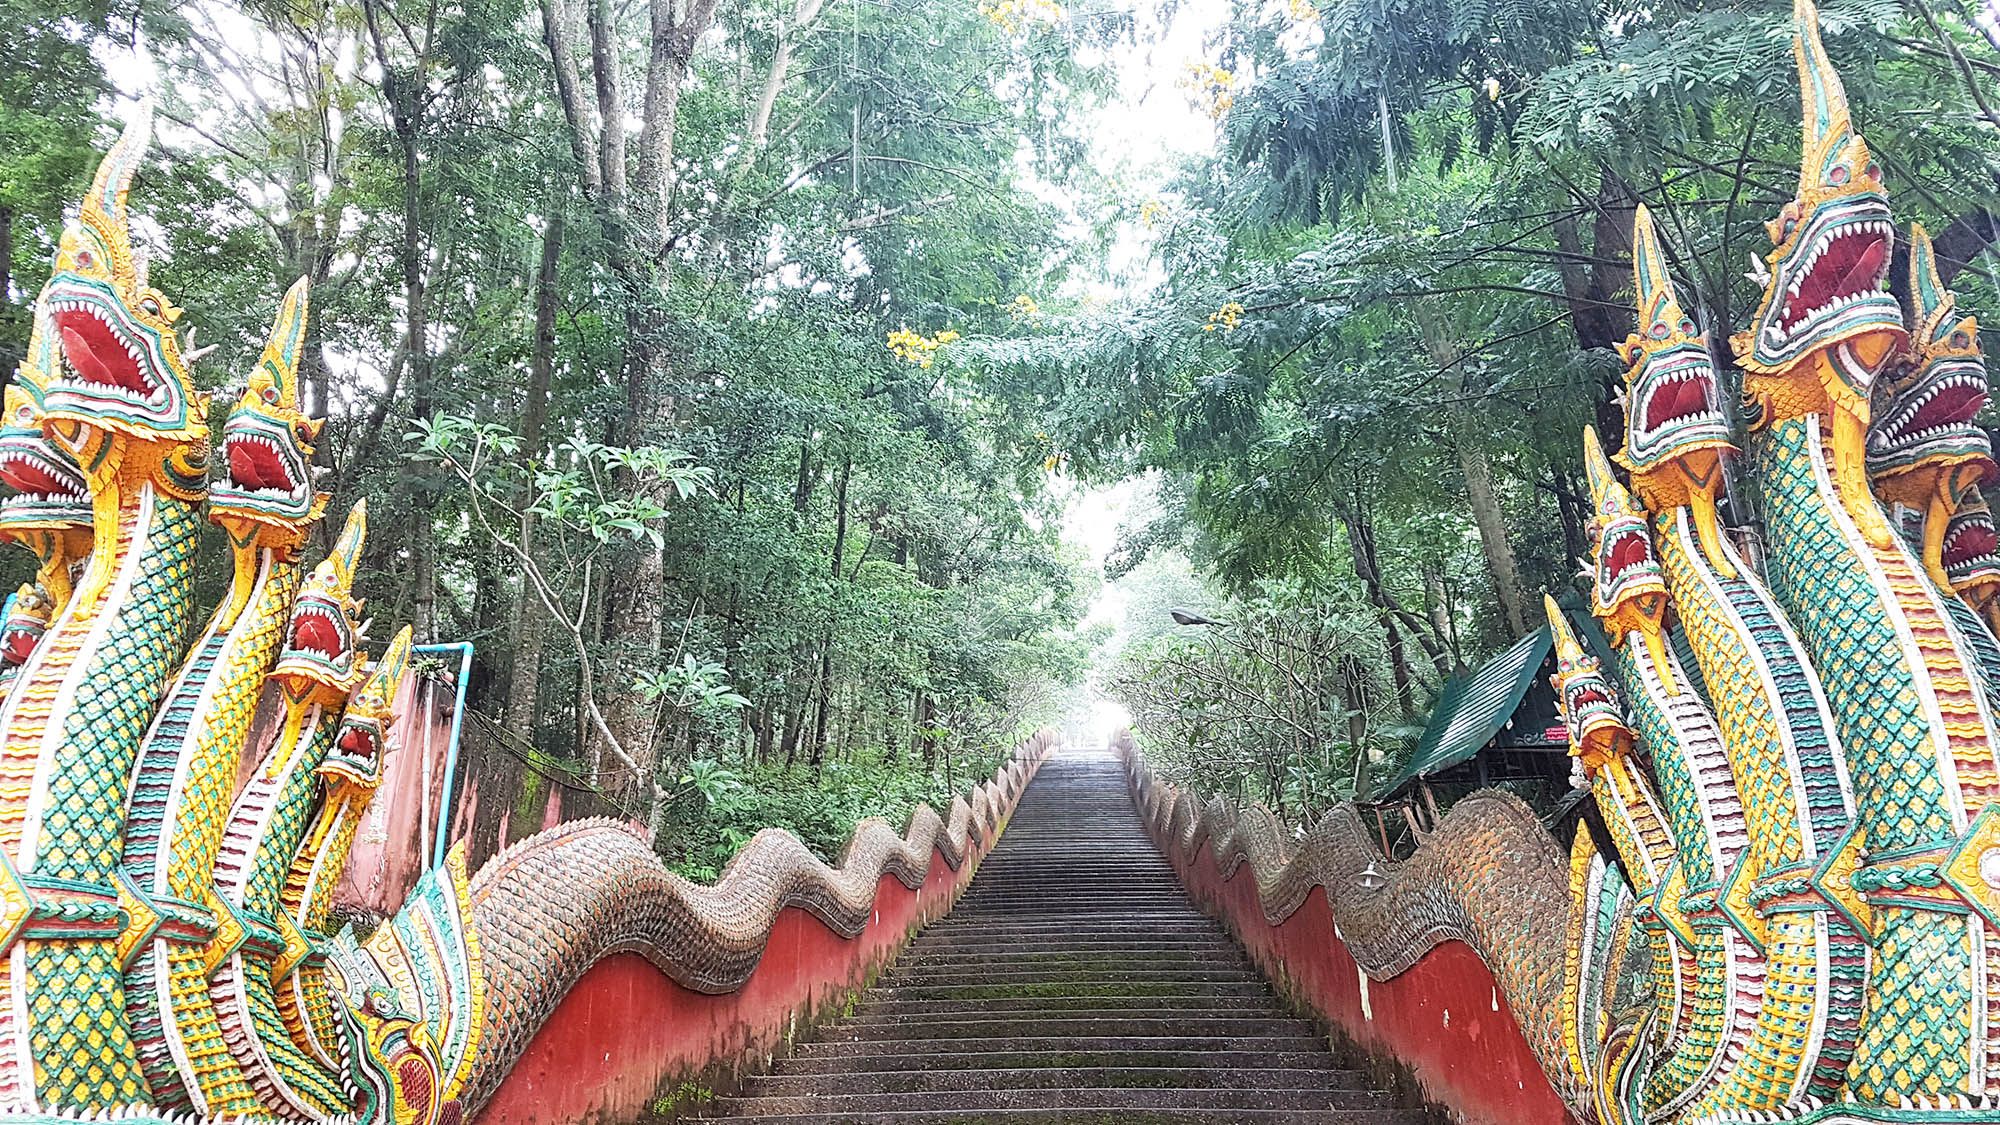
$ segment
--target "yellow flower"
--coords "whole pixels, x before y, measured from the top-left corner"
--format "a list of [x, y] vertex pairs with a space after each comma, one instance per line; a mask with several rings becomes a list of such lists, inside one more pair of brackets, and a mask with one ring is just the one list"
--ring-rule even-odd
[[1234, 76], [1230, 70], [1203, 62], [1192, 62], [1187, 65], [1186, 72], [1178, 84], [1187, 92], [1196, 105], [1218, 121], [1225, 116], [1233, 105]]
[[935, 353], [942, 347], [959, 339], [961, 334], [948, 329], [928, 337], [915, 332], [904, 326], [887, 334], [885, 342], [887, 349], [898, 358], [923, 368], [933, 367]]
[[977, 10], [991, 22], [1010, 35], [1021, 35], [1029, 25], [1036, 23], [1055, 24], [1064, 17], [1064, 10], [1052, 0], [982, 0]]
[[1288, 6], [1290, 14], [1295, 21], [1302, 22], [1313, 22], [1318, 20], [1321, 14], [1315, 5], [1309, 0], [1289, 0]]
[[1226, 333], [1235, 331], [1246, 310], [1240, 303], [1232, 301], [1223, 305], [1210, 315], [1203, 329], [1206, 332], [1213, 332], [1219, 328]]
[[1016, 297], [1008, 307], [1013, 320], [1018, 321], [1034, 319], [1040, 315], [1039, 305], [1033, 297], [1027, 294], [1021, 294]]
[[1159, 220], [1167, 214], [1167, 205], [1159, 199], [1151, 199], [1143, 203], [1140, 210], [1140, 220], [1147, 229], [1153, 229]]

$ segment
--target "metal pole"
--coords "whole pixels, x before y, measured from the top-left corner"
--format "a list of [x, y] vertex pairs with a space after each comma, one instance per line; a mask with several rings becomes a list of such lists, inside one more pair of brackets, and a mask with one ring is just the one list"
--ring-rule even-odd
[[457, 653], [460, 658], [453, 715], [448, 743], [444, 785], [441, 794], [436, 834], [430, 863], [433, 868], [443, 864], [449, 840], [449, 826], [461, 739], [463, 718], [474, 646], [470, 641], [414, 646], [414, 653], [423, 656]]

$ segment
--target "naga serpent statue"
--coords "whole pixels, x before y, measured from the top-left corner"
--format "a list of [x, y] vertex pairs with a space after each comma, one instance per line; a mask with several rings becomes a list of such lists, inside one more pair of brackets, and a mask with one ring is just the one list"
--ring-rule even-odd
[[[1989, 394], [1975, 323], [1941, 282], [1935, 251], [1921, 227], [1908, 232], [1907, 272], [1892, 278], [1896, 232], [1880, 168], [1854, 125], [1810, 0], [1794, 0], [1794, 48], [1804, 113], [1797, 195], [1766, 225], [1773, 249], [1753, 266], [1764, 293], [1749, 327], [1728, 341], [1742, 378], [1741, 427], [1731, 423], [1710, 341], [1680, 304], [1651, 214], [1638, 207], [1632, 232], [1637, 329], [1624, 343], [1623, 448], [1608, 452], [1586, 431], [1583, 452], [1591, 502], [1588, 617], [1547, 603], [1557, 666], [1553, 681], [1580, 783], [1591, 793], [1603, 833], [1579, 827], [1567, 856], [1523, 802], [1503, 792], [1475, 792], [1443, 814], [1403, 862], [1384, 856], [1352, 806], [1341, 806], [1295, 840], [1264, 810], [1238, 810], [1161, 782], [1134, 758], [1134, 785], [1159, 837], [1185, 863], [1206, 845], [1222, 878], [1247, 861], [1264, 918], [1275, 928], [1321, 887], [1345, 948], [1368, 981], [1392, 981], [1447, 939], [1466, 943], [1485, 964], [1551, 1087], [1577, 1119], [1612, 1125], [2000, 1121], [2000, 538], [1979, 488], [2000, 479], [1987, 434], [1972, 421]], [[1723, 499], [1732, 518], [1758, 515], [1760, 535], [1725, 527]]]
[[[572, 986], [602, 958], [637, 953], [692, 993], [730, 993], [752, 976], [781, 911], [797, 907], [848, 939], [869, 927], [884, 877], [918, 892], [938, 854], [955, 870], [996, 830], [1011, 792], [985, 785], [941, 815], [923, 806], [902, 834], [877, 819], [860, 824], [839, 866], [826, 865], [787, 832], [760, 832], [711, 887], [669, 873], [634, 829], [605, 819], [569, 823], [524, 840], [470, 873], [462, 844], [420, 879], [403, 908], [364, 937], [330, 928], [350, 849], [383, 779], [400, 688], [416, 668], [407, 627], [370, 661], [356, 582], [367, 524], [366, 503], [354, 503], [326, 556], [309, 567], [307, 545], [330, 500], [312, 486], [319, 423], [301, 412], [298, 367], [309, 325], [306, 281], [284, 294], [265, 345], [211, 452], [210, 402], [190, 375], [198, 351], [178, 333], [181, 310], [151, 286], [131, 236], [126, 197], [149, 140], [150, 112], [143, 107], [102, 161], [36, 305], [30, 347], [0, 417], [0, 535], [36, 555], [37, 577], [7, 600], [0, 638], [0, 1121], [460, 1123], [488, 1101]], [[203, 628], [195, 629], [196, 546], [206, 519], [227, 539], [230, 580]], [[260, 699], [276, 704], [275, 736], [254, 735]]]

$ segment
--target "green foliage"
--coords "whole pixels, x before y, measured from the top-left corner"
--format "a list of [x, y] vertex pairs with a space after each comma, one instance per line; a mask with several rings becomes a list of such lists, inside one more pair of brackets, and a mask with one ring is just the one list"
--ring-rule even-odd
[[813, 773], [779, 765], [757, 766], [740, 775], [717, 761], [702, 759], [691, 762], [675, 800], [671, 836], [661, 844], [672, 868], [693, 880], [715, 881], [731, 858], [759, 831], [776, 828], [793, 832], [821, 859], [835, 864], [858, 823], [870, 817], [885, 819], [900, 834], [920, 804], [927, 804], [941, 815], [948, 814], [952, 800], [996, 770], [1008, 751], [997, 744], [983, 751], [966, 754], [929, 772], [911, 761], [890, 756], [856, 755]]

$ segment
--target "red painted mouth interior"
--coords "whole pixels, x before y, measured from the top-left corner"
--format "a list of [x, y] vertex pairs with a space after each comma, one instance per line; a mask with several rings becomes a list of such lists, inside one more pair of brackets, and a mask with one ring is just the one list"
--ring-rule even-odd
[[341, 735], [338, 742], [339, 748], [344, 755], [357, 758], [372, 759], [377, 751], [376, 740], [372, 734], [360, 727], [350, 726]]
[[1614, 578], [1620, 575], [1633, 566], [1650, 562], [1650, 546], [1642, 535], [1628, 534], [1620, 538], [1613, 546], [1608, 563], [1609, 570]]
[[1709, 410], [1711, 380], [1703, 375], [1665, 384], [1648, 396], [1644, 426], [1650, 431], [1670, 422], [1705, 413]]
[[54, 315], [65, 359], [76, 376], [86, 382], [119, 387], [142, 394], [150, 394], [154, 389], [138, 363], [128, 352], [124, 344], [106, 323], [88, 312], [73, 309], [59, 312]]
[[2000, 536], [1991, 524], [1981, 522], [1962, 525], [1949, 536], [1943, 548], [1942, 560], [1946, 566], [1955, 566], [1992, 553], [2000, 546]]
[[22, 494], [48, 495], [57, 494], [80, 495], [74, 482], [65, 480], [48, 471], [44, 465], [33, 457], [0, 455], [0, 482]]
[[0, 662], [11, 665], [23, 664], [32, 652], [39, 638], [39, 634], [31, 630], [19, 628], [6, 628], [0, 635]]
[[1576, 690], [1571, 696], [1571, 706], [1575, 708], [1590, 704], [1609, 704], [1609, 698], [1601, 689], [1591, 686], [1584, 686]]
[[233, 441], [228, 444], [229, 471], [232, 482], [242, 489], [275, 489], [290, 493], [297, 487], [283, 459], [275, 449], [256, 441]]
[[344, 650], [344, 645], [337, 628], [329, 618], [320, 614], [308, 613], [297, 616], [293, 627], [291, 645], [295, 649], [316, 652], [330, 659], [338, 657]]
[[1962, 424], [1968, 422], [1984, 407], [1988, 396], [1984, 389], [1966, 385], [1953, 385], [1940, 391], [1923, 405], [1901, 429], [1917, 432], [1941, 426]]
[[1857, 229], [1835, 235], [1797, 292], [1787, 299], [1783, 321], [1788, 331], [1811, 313], [1835, 300], [1874, 289], [1882, 276], [1889, 252], [1887, 237], [1881, 232]]

